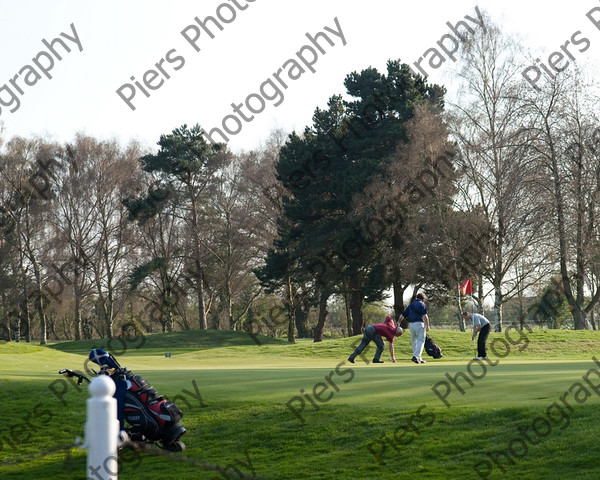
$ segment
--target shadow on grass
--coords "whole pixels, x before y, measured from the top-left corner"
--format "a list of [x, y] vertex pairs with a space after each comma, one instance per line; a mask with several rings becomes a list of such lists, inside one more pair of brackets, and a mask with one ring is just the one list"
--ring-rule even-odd
[[110, 339], [98, 339], [62, 342], [50, 345], [49, 347], [66, 353], [87, 354], [93, 348], [102, 348], [116, 354], [121, 354], [125, 351], [129, 354], [143, 353], [154, 350], [176, 352], [236, 346], [285, 345], [289, 343], [285, 340], [255, 334], [251, 335], [245, 332], [214, 330], [190, 330], [188, 331], [176, 332], [161, 334], [147, 334], [136, 337], [117, 337]]

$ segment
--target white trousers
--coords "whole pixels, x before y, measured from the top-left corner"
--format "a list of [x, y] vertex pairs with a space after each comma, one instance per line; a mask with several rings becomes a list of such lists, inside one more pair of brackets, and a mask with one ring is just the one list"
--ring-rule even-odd
[[421, 359], [421, 357], [425, 342], [425, 327], [423, 322], [412, 322], [409, 324], [411, 340], [411, 344], [413, 351], [413, 356], [417, 358], [417, 359]]

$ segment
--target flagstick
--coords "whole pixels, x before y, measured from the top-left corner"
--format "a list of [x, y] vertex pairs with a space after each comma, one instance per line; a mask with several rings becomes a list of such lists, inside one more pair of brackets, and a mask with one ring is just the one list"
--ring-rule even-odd
[[464, 323], [464, 320], [462, 316], [462, 311], [461, 292], [460, 286], [459, 284], [458, 291], [458, 300], [459, 316], [459, 320], [461, 323], [459, 326]]

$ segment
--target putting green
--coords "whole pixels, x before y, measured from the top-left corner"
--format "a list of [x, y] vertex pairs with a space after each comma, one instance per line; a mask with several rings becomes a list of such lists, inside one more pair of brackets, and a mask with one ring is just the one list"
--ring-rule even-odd
[[[485, 362], [461, 361], [465, 337], [451, 335], [439, 344], [448, 345], [443, 359], [416, 366], [409, 361], [406, 345], [399, 346], [398, 364], [368, 365], [358, 359], [354, 366], [345, 361], [353, 339], [333, 340], [317, 345], [305, 341], [292, 346], [284, 343], [235, 345], [235, 337], [199, 346], [183, 345], [167, 335], [163, 346], [158, 335], [148, 339], [148, 344], [117, 357], [121, 364], [145, 377], [159, 392], [175, 400], [184, 412], [186, 454], [172, 459], [150, 454], [122, 453], [121, 479], [239, 478], [239, 473], [270, 479], [365, 479], [378, 478], [471, 479], [484, 478], [563, 479], [576, 475], [578, 479], [597, 479], [600, 475], [595, 449], [600, 423], [597, 413], [600, 397], [600, 367], [588, 354], [566, 359], [540, 359], [533, 343], [527, 349]], [[0, 479], [46, 479], [85, 478], [85, 451], [50, 451], [68, 445], [84, 431], [86, 390], [55, 374], [61, 368], [82, 369], [89, 343], [45, 347], [0, 345], [0, 382], [4, 395], [4, 407], [0, 411]], [[192, 461], [221, 466], [223, 473], [206, 470]], [[596, 342], [591, 333], [586, 342]], [[239, 333], [239, 343], [248, 341]]]

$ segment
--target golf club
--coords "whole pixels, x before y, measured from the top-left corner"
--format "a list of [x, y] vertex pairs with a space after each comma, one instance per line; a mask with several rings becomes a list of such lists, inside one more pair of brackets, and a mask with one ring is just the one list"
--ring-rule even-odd
[[467, 350], [464, 355], [461, 359], [461, 361], [465, 359], [470, 353], [475, 351], [475, 343], [473, 338]]

